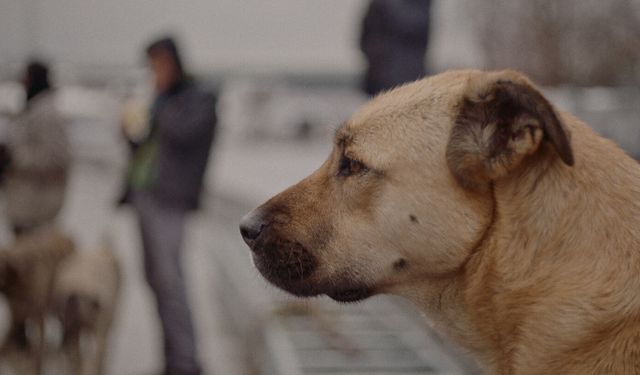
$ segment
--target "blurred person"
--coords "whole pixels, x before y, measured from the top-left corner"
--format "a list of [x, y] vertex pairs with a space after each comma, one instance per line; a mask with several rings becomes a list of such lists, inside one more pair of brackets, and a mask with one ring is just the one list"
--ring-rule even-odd
[[363, 84], [363, 89], [367, 94], [372, 96], [407, 82], [413, 81], [422, 77], [426, 74], [425, 59], [429, 36], [430, 14], [431, 0], [371, 0], [363, 20], [360, 37], [360, 48], [366, 58], [367, 66]]
[[[197, 208], [217, 120], [215, 109], [216, 97], [198, 88], [185, 72], [177, 45], [172, 38], [163, 38], [151, 43], [145, 51], [154, 77], [155, 97], [149, 113], [149, 126], [145, 136], [141, 136], [139, 130], [123, 129], [132, 148], [132, 154], [123, 203], [131, 203], [138, 216], [142, 239], [145, 277], [155, 297], [163, 333], [165, 363], [165, 375], [201, 374], [201, 368], [198, 360], [193, 321], [185, 283], [181, 252], [186, 220], [189, 212]], [[145, 116], [133, 115], [139, 120]]]
[[20, 235], [49, 223], [55, 219], [63, 206], [66, 190], [70, 161], [69, 144], [64, 117], [57, 111], [55, 95], [49, 80], [49, 69], [45, 63], [33, 60], [27, 64], [23, 82], [26, 94], [26, 102], [23, 110], [9, 126], [6, 143], [0, 149], [0, 168], [2, 172], [7, 218], [16, 236]]

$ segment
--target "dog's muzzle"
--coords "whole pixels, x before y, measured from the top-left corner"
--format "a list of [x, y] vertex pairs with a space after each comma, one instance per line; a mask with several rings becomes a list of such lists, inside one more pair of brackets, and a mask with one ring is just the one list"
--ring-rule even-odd
[[255, 266], [265, 278], [277, 286], [296, 294], [301, 294], [293, 285], [310, 277], [313, 273], [317, 266], [317, 259], [299, 242], [288, 238], [282, 234], [278, 224], [272, 222], [268, 214], [264, 214], [260, 209], [256, 209], [245, 216], [240, 222], [240, 231], [243, 238], [252, 251]]

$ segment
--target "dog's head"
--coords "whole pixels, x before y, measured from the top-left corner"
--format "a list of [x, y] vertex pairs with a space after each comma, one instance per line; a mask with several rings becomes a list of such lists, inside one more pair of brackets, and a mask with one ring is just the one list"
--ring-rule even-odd
[[339, 301], [355, 301], [380, 292], [400, 292], [419, 280], [447, 277], [459, 271], [479, 244], [492, 220], [493, 204], [491, 189], [493, 182], [513, 174], [542, 157], [573, 163], [568, 134], [552, 107], [527, 79], [515, 72], [458, 71], [446, 73], [406, 85], [377, 97], [361, 109], [336, 132], [333, 151], [323, 165], [310, 176], [276, 196], [243, 218], [240, 231], [252, 250], [255, 266], [273, 284], [299, 296], [327, 295]]

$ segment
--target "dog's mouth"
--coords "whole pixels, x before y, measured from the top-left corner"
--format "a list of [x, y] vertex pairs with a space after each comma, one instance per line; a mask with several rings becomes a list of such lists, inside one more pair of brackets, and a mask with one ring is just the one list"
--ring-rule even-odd
[[373, 295], [374, 291], [370, 288], [366, 287], [362, 287], [360, 288], [356, 288], [334, 291], [326, 293], [330, 298], [338, 302], [347, 303], [359, 302]]
[[[307, 258], [303, 255], [300, 259], [300, 253], [285, 257], [285, 259], [275, 259], [254, 253], [253, 258], [254, 264], [263, 277], [277, 287], [295, 296], [304, 298], [318, 296], [323, 294], [338, 302], [347, 303], [357, 302], [365, 299], [376, 293], [372, 288], [365, 286], [354, 286], [351, 281], [339, 282], [334, 282], [318, 280], [314, 272], [316, 268], [316, 259]], [[338, 287], [335, 285], [344, 285]]]
[[[264, 243], [258, 244], [252, 247], [254, 264], [261, 274], [270, 282], [279, 287], [288, 291], [294, 286], [301, 283], [313, 275], [317, 265], [317, 259], [303, 246], [299, 243], [285, 240], [279, 240], [268, 243]], [[313, 292], [304, 290], [304, 294], [309, 294]]]
[[265, 279], [277, 287], [298, 297], [310, 297], [325, 295], [336, 301], [346, 303], [361, 301], [375, 294], [373, 288], [358, 282], [351, 277], [347, 277], [351, 272], [346, 272], [341, 276], [335, 277], [323, 277], [320, 269], [319, 259], [300, 242], [294, 241], [267, 232], [254, 241], [250, 243], [254, 265]]

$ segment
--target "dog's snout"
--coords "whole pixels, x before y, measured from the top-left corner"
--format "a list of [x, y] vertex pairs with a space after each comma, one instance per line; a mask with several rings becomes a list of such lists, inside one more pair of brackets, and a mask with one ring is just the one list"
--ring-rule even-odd
[[240, 230], [242, 235], [245, 240], [254, 240], [258, 238], [264, 228], [264, 223], [254, 222], [243, 222], [240, 226]]
[[260, 235], [264, 229], [266, 225], [264, 218], [259, 213], [251, 212], [241, 219], [240, 226], [240, 231], [242, 236], [244, 240], [247, 244], [251, 245], [252, 241], [256, 240]]

